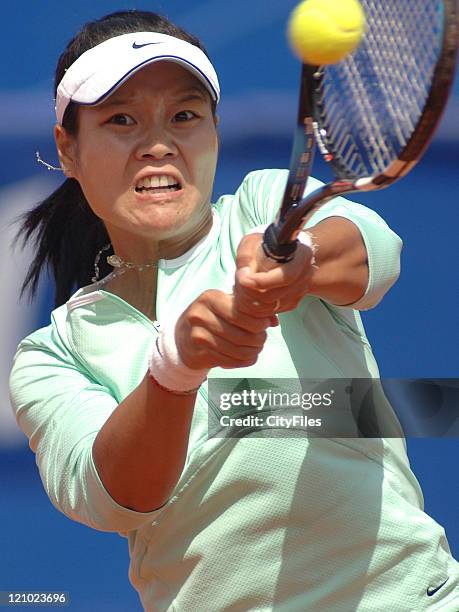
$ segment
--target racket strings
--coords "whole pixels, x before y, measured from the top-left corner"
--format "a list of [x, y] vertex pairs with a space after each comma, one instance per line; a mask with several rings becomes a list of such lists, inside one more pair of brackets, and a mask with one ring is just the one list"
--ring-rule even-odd
[[386, 0], [382, 2], [363, 0], [362, 4], [366, 13], [367, 29], [363, 42], [355, 53], [336, 65], [327, 67], [317, 97], [317, 103], [325, 144], [335, 158], [334, 166], [340, 175], [353, 176], [368, 176], [382, 172], [395, 160], [406, 145], [416, 128], [425, 106], [442, 45], [443, 23], [443, 3], [436, 0]]
[[[368, 47], [374, 50], [375, 66], [379, 68], [386, 62], [385, 71], [393, 78], [386, 78], [379, 69], [379, 82], [388, 102], [387, 109], [392, 115], [395, 127], [399, 130], [399, 144], [403, 146], [415, 127], [428, 95], [434, 69], [440, 48], [440, 15], [437, 2], [424, 2], [424, 6], [416, 0], [415, 2], [381, 3], [372, 3], [375, 13], [374, 26], [369, 29]], [[388, 53], [388, 48], [399, 50], [397, 55]]]

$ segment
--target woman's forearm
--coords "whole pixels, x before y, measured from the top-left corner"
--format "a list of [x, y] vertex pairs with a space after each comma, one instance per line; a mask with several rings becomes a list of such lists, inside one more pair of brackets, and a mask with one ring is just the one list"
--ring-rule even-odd
[[149, 512], [165, 504], [169, 498], [181, 474], [187, 453], [188, 440], [196, 395], [184, 396], [174, 395], [157, 387], [147, 375], [133, 392], [121, 402], [99, 432], [93, 446], [93, 458], [103, 484], [113, 499], [120, 505], [139, 512]]
[[339, 217], [330, 217], [308, 230], [312, 235], [317, 248], [315, 257], [316, 261], [316, 267], [309, 281], [309, 293], [338, 305], [345, 305], [357, 302], [365, 293], [368, 283], [368, 265], [367, 252], [360, 232], [356, 225], [347, 219]]

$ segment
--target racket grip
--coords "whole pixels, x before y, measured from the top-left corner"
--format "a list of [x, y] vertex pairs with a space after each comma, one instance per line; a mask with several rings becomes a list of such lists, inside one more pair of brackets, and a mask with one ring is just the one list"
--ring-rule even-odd
[[278, 243], [276, 226], [273, 222], [265, 231], [264, 234], [262, 246], [264, 253], [267, 257], [274, 260], [279, 263], [287, 263], [293, 259], [297, 247], [298, 241], [296, 240], [282, 244]]

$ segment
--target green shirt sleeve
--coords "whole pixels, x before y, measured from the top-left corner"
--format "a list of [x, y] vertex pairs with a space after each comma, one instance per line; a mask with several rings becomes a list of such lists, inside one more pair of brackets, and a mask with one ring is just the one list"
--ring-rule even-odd
[[[306, 224], [305, 228], [311, 228], [327, 218], [336, 216], [346, 218], [355, 224], [361, 233], [368, 254], [369, 282], [364, 296], [355, 303], [347, 306], [354, 309], [365, 310], [375, 307], [400, 276], [400, 256], [403, 242], [399, 237], [375, 211], [341, 197], [337, 197], [322, 206]], [[250, 173], [244, 180], [236, 195], [238, 207], [235, 207], [235, 213], [245, 220], [245, 231], [257, 226], [271, 223], [275, 218], [282, 200], [289, 172], [285, 170], [263, 170]], [[309, 178], [305, 193], [309, 193], [322, 185], [317, 179]]]
[[10, 379], [10, 388], [12, 404], [19, 426], [28, 437], [30, 447], [36, 455], [36, 461], [44, 487], [53, 505], [71, 519], [102, 531], [119, 532], [123, 535], [147, 522], [157, 511], [149, 513], [140, 513], [121, 506], [113, 500], [102, 484], [93, 460], [92, 448], [96, 435], [118, 404], [108, 389], [102, 386], [85, 374], [59, 340], [56, 330], [49, 326], [29, 336], [18, 347]]

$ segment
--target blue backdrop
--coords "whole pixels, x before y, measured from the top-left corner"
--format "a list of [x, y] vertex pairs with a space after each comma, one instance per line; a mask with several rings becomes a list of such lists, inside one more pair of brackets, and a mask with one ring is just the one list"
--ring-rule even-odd
[[[2, 79], [0, 86], [0, 189], [47, 173], [34, 162], [37, 147], [49, 162], [56, 159], [51, 136], [53, 121], [52, 84], [56, 59], [71, 36], [83, 22], [120, 8], [143, 8], [162, 12], [203, 38], [220, 74], [224, 99], [221, 108], [221, 158], [214, 194], [231, 193], [248, 171], [258, 168], [288, 166], [296, 103], [299, 66], [290, 54], [285, 41], [285, 22], [295, 0], [243, 0], [148, 1], [128, 2], [121, 6], [110, 0], [83, 0], [66, 4], [56, 0], [43, 0], [38, 3], [20, 3], [7, 9], [6, 26], [0, 40]], [[425, 159], [407, 178], [389, 191], [363, 196], [359, 200], [378, 211], [404, 240], [402, 278], [378, 308], [363, 315], [366, 327], [383, 375], [391, 377], [458, 377], [457, 353], [459, 304], [457, 267], [459, 100], [456, 83], [455, 95], [440, 131]], [[0, 450], [1, 530], [0, 590], [69, 590], [74, 610], [140, 610], [140, 605], [127, 580], [128, 557], [126, 541], [115, 535], [98, 533], [69, 521], [52, 507], [41, 488], [32, 453], [22, 445]], [[445, 527], [454, 556], [459, 559], [458, 490], [457, 468], [458, 439], [408, 439], [409, 456], [424, 492], [426, 511]], [[47, 288], [24, 333], [48, 322], [52, 299], [51, 290]], [[314, 174], [323, 179], [327, 170], [317, 162]]]

